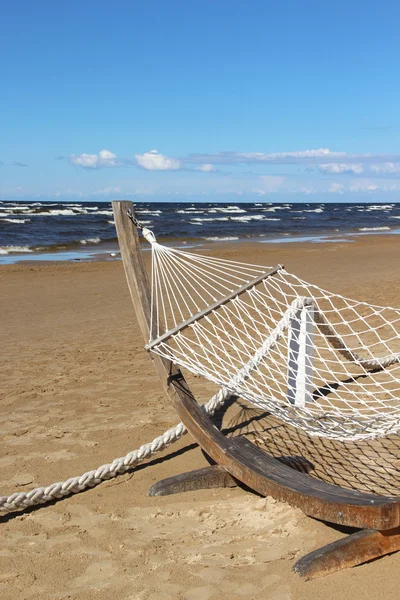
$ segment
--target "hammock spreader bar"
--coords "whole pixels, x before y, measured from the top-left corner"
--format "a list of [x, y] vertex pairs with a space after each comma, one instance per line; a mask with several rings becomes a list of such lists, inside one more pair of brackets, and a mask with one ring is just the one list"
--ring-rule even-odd
[[260, 283], [266, 279], [276, 274], [284, 268], [283, 264], [277, 266], [262, 274], [253, 279], [236, 290], [210, 305], [203, 310], [193, 315], [189, 318], [181, 323], [145, 345], [145, 349], [150, 351], [156, 346], [163, 342], [165, 342], [173, 336], [182, 331], [194, 323], [205, 317], [215, 310], [233, 300]]

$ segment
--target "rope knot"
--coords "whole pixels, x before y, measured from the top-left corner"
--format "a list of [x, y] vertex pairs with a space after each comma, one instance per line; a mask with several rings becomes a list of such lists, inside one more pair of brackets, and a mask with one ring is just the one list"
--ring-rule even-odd
[[156, 243], [156, 238], [153, 232], [146, 227], [143, 227], [142, 230], [143, 237], [147, 240], [146, 241], [152, 244]]

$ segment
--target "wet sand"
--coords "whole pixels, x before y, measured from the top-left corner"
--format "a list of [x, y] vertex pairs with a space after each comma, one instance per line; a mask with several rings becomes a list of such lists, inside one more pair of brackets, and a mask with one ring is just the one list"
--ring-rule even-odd
[[[355, 599], [398, 597], [400, 553], [308, 584], [291, 572], [295, 560], [307, 552], [344, 536], [340, 531], [304, 516], [300, 511], [238, 488], [200, 491], [161, 498], [145, 496], [149, 487], [161, 478], [206, 465], [205, 458], [188, 435], [182, 441], [132, 472], [78, 495], [28, 513], [1, 519], [2, 545], [0, 552], [0, 597], [5, 599], [54, 598], [144, 600], [178, 599], [191, 600], [239, 598], [281, 600], [351, 597]], [[120, 260], [115, 262], [12, 265], [0, 266], [1, 365], [0, 411], [2, 426], [0, 494], [10, 494], [77, 475], [129, 452], [176, 423], [176, 415], [164, 397], [137, 327]], [[400, 280], [399, 241], [393, 236], [371, 236], [340, 244], [215, 244], [210, 251], [223, 257], [269, 265], [284, 264], [287, 269], [332, 291], [381, 305], [400, 306]], [[193, 378], [195, 391], [204, 402], [214, 387]]]

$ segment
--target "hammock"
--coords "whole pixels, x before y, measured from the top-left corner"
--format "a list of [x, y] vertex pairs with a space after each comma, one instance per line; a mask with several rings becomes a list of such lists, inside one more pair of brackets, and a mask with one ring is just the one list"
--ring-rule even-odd
[[145, 238], [152, 244], [152, 290], [151, 337], [146, 348], [209, 380], [311, 435], [340, 440], [358, 440], [383, 436], [400, 429], [400, 310], [352, 300], [305, 282], [279, 265], [274, 268], [211, 257], [161, 245], [147, 228], [142, 228]]

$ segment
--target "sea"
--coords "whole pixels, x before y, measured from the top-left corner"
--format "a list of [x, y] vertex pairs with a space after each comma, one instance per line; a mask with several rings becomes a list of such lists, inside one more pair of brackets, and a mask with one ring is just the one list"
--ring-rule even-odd
[[[157, 238], [164, 243], [185, 247], [203, 246], [218, 242], [254, 241], [260, 243], [295, 243], [307, 241], [314, 243], [331, 242], [341, 243], [354, 241], [358, 236], [373, 234], [400, 234], [400, 203], [384, 204], [362, 203], [355, 204], [339, 203], [217, 203], [137, 202], [134, 207], [137, 217], [144, 225], [153, 230]], [[0, 264], [42, 260], [68, 260], [72, 261], [104, 259], [111, 260], [118, 258], [118, 247], [112, 210], [110, 202], [56, 202], [0, 201]]]

